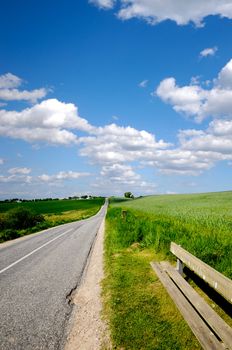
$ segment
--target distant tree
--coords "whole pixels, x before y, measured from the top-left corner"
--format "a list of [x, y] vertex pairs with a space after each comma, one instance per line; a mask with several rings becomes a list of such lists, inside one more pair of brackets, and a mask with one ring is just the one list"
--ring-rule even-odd
[[125, 198], [129, 198], [133, 199], [134, 197], [134, 195], [130, 192], [125, 192], [124, 195]]

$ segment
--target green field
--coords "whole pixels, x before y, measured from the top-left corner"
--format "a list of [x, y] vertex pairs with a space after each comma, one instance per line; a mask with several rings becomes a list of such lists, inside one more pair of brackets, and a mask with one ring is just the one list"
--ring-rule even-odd
[[[104, 281], [105, 312], [110, 321], [110, 325], [113, 345], [118, 349], [201, 349], [198, 343], [157, 278], [149, 266], [151, 260], [169, 260], [173, 262], [174, 258], [169, 251], [170, 242], [174, 241], [192, 253], [230, 278], [232, 277], [232, 192], [183, 195], [169, 195], [145, 197], [120, 203], [112, 201], [107, 217], [107, 225], [105, 247], [106, 277]], [[216, 306], [217, 311], [228, 321], [228, 317]]]
[[[17, 203], [13, 202], [14, 203], [0, 202], [0, 243], [7, 240], [12, 239], [58, 225], [62, 224], [87, 218], [96, 214], [104, 202], [104, 198], [94, 198], [96, 199], [68, 200], [57, 200], [35, 201]], [[32, 214], [34, 218], [31, 224], [27, 224]], [[29, 210], [29, 214], [24, 212]]]
[[82, 210], [92, 208], [98, 206], [105, 201], [102, 199], [96, 199], [86, 200], [56, 200], [42, 201], [38, 201], [34, 202], [34, 201], [18, 203], [12, 203], [0, 202], [0, 213], [4, 213], [11, 209], [18, 207], [25, 207], [30, 209], [39, 214], [59, 214], [63, 212], [75, 210]]

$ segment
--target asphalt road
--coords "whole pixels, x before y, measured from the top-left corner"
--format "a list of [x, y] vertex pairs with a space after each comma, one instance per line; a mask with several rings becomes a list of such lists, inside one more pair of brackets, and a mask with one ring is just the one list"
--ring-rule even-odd
[[0, 350], [62, 349], [64, 345], [66, 330], [73, 306], [69, 303], [69, 295], [80, 283], [82, 274], [89, 254], [97, 232], [105, 215], [106, 209], [106, 204], [97, 215], [88, 219], [56, 227], [11, 243], [0, 245]]

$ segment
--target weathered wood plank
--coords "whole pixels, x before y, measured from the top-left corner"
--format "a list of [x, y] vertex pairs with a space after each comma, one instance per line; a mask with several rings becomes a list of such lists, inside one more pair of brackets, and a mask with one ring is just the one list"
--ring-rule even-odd
[[208, 350], [225, 350], [225, 348], [222, 344], [210, 330], [205, 323], [192, 306], [180, 291], [165, 271], [161, 268], [160, 264], [152, 262], [151, 265], [154, 270], [162, 283], [173, 300], [198, 340], [203, 348], [203, 349]]
[[170, 251], [175, 255], [187, 266], [199, 276], [219, 293], [226, 299], [230, 302], [232, 302], [232, 280], [231, 280], [214, 269], [184, 249], [178, 245], [176, 243], [172, 242], [170, 247]]
[[190, 302], [198, 312], [202, 316], [223, 342], [224, 342], [228, 349], [232, 349], [232, 328], [214, 311], [200, 295], [196, 292], [178, 272], [167, 262], [160, 262], [161, 266], [166, 270], [169, 275], [184, 294], [185, 296]]

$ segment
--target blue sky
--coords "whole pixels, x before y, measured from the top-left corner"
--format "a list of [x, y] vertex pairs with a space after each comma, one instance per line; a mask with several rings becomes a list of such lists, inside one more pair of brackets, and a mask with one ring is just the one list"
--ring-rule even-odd
[[121, 195], [126, 191], [131, 191], [137, 195], [163, 193], [180, 193], [231, 190], [232, 144], [232, 0], [165, 0], [161, 2], [157, 0], [92, 0], [48, 1], [10, 0], [1, 5], [0, 38], [0, 198], [19, 197], [25, 198], [44, 197], [61, 197], [86, 194], [103, 195]]

